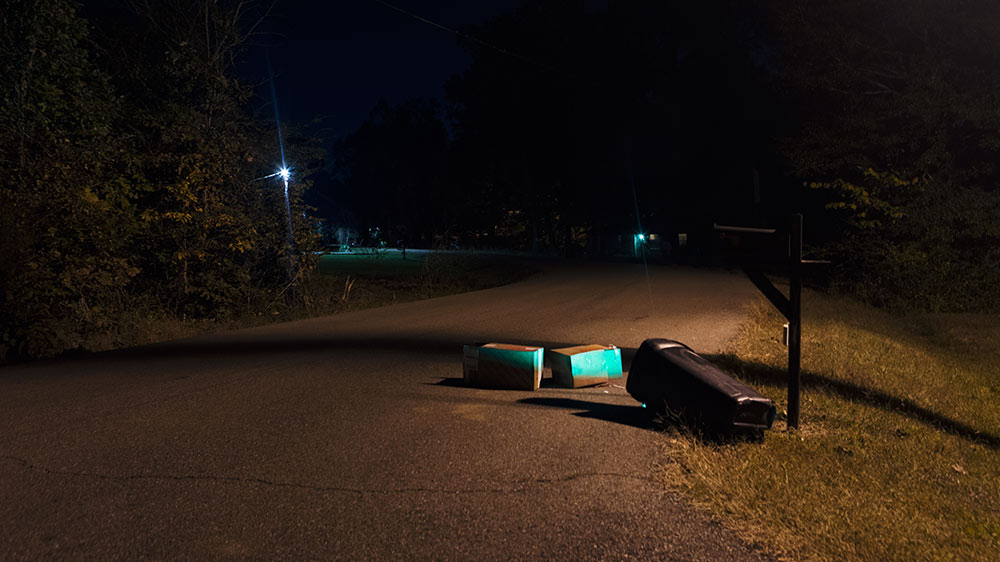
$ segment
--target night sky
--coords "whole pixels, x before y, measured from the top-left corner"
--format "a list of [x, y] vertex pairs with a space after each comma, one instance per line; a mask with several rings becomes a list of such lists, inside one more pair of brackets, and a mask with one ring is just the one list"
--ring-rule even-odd
[[[281, 120], [304, 124], [321, 117], [329, 136], [338, 136], [352, 131], [365, 119], [374, 104], [382, 98], [393, 104], [417, 97], [440, 97], [447, 78], [464, 70], [471, 61], [456, 35], [403, 14], [374, 0], [340, 0], [322, 3], [303, 0], [278, 0], [262, 28], [271, 35], [258, 37], [254, 42], [266, 44], [249, 49], [242, 74], [256, 83], [266, 80], [265, 52], [271, 56]], [[488, 0], [471, 2], [460, 0], [393, 0], [392, 5], [452, 29], [482, 22], [496, 15], [516, 9], [523, 0]], [[264, 101], [271, 102], [266, 85], [259, 90]]]
[[[664, 75], [663, 62], [647, 62], [660, 47], [632, 45], [606, 56], [588, 47], [586, 40], [571, 35], [579, 24], [569, 20], [562, 27], [558, 20], [545, 22], [552, 36], [538, 52], [523, 52], [525, 42], [517, 39], [478, 37], [481, 32], [467, 28], [519, 10], [526, 0], [488, 0], [472, 2], [459, 0], [341, 0], [324, 4], [302, 0], [278, 0], [259, 28], [262, 33], [252, 39], [238, 70], [245, 83], [256, 85], [255, 113], [266, 122], [274, 119], [270, 75], [276, 91], [278, 112], [287, 138], [291, 125], [304, 126], [309, 137], [322, 140], [329, 151], [336, 142], [358, 129], [381, 99], [394, 106], [418, 98], [442, 98], [447, 80], [466, 71], [474, 59], [453, 30], [470, 33], [474, 39], [489, 40], [494, 52], [486, 60], [508, 61], [500, 64], [537, 71], [545, 65], [545, 74], [571, 84], [581, 79], [593, 81], [579, 91], [599, 92], [581, 103], [591, 104], [585, 119], [594, 121], [587, 160], [603, 162], [606, 177], [600, 195], [613, 197], [621, 208], [613, 214], [635, 214], [637, 189], [645, 212], [654, 212], [654, 201], [641, 193], [665, 181], [660, 172], [665, 160], [681, 158], [673, 143], [679, 134], [667, 132], [663, 123], [644, 113], [633, 144], [619, 137], [638, 83], [646, 83], [648, 101], [656, 87], [664, 97], [670, 89], [649, 74]], [[310, 176], [313, 186], [306, 198], [328, 221], [346, 209], [356, 213], [362, 205], [343, 200], [346, 190], [330, 166], [341, 160], [336, 149], [328, 153], [325, 171]], [[716, 125], [698, 126], [686, 135], [684, 157], [702, 166], [722, 169], [706, 155], [731, 153], [730, 148], [706, 149], [706, 136], [715, 132]], [[529, 94], [540, 101], [527, 106], [543, 113], [524, 118], [529, 127], [550, 121], [574, 106], [568, 99], [546, 107], [544, 88]], [[711, 96], [699, 91], [687, 94], [690, 99], [736, 107], [727, 100], [719, 101], [721, 91], [702, 75], [678, 79], [689, 85], [710, 84]], [[591, 14], [608, 12], [608, 0], [579, 0], [575, 7], [573, 2], [556, 2], [570, 19], [576, 7]], [[567, 44], [577, 40], [576, 55], [563, 58], [560, 68], [546, 67], [554, 54], [544, 49], [561, 44], [559, 36], [567, 33]], [[752, 178], [748, 166], [741, 163], [723, 180], [743, 188]], [[704, 34], [685, 29], [676, 31], [683, 41], [696, 44], [718, 32]], [[691, 68], [723, 77], [727, 73], [710, 62], [699, 62]], [[661, 11], [650, 6], [649, 19], [669, 29]], [[489, 139], [508, 146], [521, 141], [490, 133]], [[724, 113], [718, 112], [704, 119], [731, 127]], [[644, 14], [641, 2], [622, 13]], [[627, 45], [635, 38], [625, 32], [616, 42]], [[637, 26], [635, 37], [643, 36], [643, 22], [622, 23]], [[538, 147], [526, 150], [536, 155], [549, 152]], [[633, 225], [636, 217], [616, 219]], [[558, 134], [574, 134], [567, 125]], [[592, 176], [595, 172], [589, 169], [578, 174]], [[516, 55], [498, 54], [508, 48]], [[507, 89], [501, 82], [492, 91]], [[522, 116], [507, 116], [504, 120], [518, 120]], [[602, 122], [607, 131], [597, 132]]]

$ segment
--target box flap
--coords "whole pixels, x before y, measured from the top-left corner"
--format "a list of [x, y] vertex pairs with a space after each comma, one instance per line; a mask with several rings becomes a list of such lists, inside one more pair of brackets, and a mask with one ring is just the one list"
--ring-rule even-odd
[[481, 347], [513, 351], [534, 352], [542, 348], [536, 347], [519, 345], [513, 344], [493, 343], [489, 343]]
[[573, 355], [581, 353], [596, 351], [613, 350], [616, 346], [610, 345], [587, 344], [550, 350], [550, 351], [566, 355]]

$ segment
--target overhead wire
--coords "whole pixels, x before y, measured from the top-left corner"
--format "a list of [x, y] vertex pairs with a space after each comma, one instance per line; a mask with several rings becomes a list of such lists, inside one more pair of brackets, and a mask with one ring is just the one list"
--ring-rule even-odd
[[545, 70], [552, 70], [551, 66], [543, 64], [517, 53], [496, 45], [455, 29], [441, 24], [406, 10], [383, 0], [370, 0], [426, 24], [453, 34], [463, 39], [477, 44], [502, 54], [519, 60]]

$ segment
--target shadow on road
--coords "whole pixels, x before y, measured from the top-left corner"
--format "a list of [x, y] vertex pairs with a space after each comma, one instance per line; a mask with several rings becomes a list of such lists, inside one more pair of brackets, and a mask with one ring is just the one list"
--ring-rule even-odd
[[[473, 387], [466, 385], [463, 377], [449, 377], [433, 383], [424, 383], [424, 384], [436, 386], [456, 387], [469, 388], [476, 388], [490, 390], [490, 388], [477, 386]], [[551, 377], [546, 377], [541, 380], [540, 388], [566, 388], [561, 386]], [[502, 388], [495, 390], [503, 390]]]
[[[979, 443], [995, 450], [1000, 450], [1000, 437], [989, 433], [979, 431], [971, 426], [938, 413], [920, 405], [907, 398], [903, 398], [875, 389], [809, 372], [801, 372], [801, 383], [803, 388], [819, 390], [884, 410], [896, 412], [963, 438], [969, 441]], [[704, 356], [709, 360], [729, 372], [742, 373], [742, 378], [750, 382], [780, 385], [787, 385], [788, 375], [784, 369], [779, 369], [754, 361], [744, 361], [730, 354]]]
[[448, 377], [450, 378], [445, 378], [435, 383], [424, 383], [424, 384], [436, 386], [457, 387], [467, 387], [462, 377]]
[[414, 335], [413, 337], [322, 337], [272, 338], [251, 338], [236, 340], [219, 340], [211, 338], [200, 340], [181, 340], [98, 354], [108, 358], [153, 358], [157, 357], [230, 355], [234, 353], [255, 355], [274, 354], [293, 354], [342, 350], [390, 350], [431, 354], [456, 354], [461, 357], [462, 345], [457, 342]]
[[[510, 344], [543, 347], [547, 350], [580, 345], [587, 342], [564, 342], [529, 340], [506, 337], [485, 337], [478, 334], [474, 337], [464, 338], [459, 335], [415, 333], [400, 335], [396, 337], [361, 337], [341, 336], [337, 337], [253, 338], [230, 340], [209, 338], [171, 341], [133, 348], [97, 353], [80, 358], [125, 359], [141, 359], [170, 358], [182, 356], [211, 356], [236, 354], [245, 355], [317, 353], [338, 350], [379, 350], [412, 352], [434, 355], [451, 355], [461, 359], [463, 345], [472, 344], [479, 345], [490, 342], [501, 342]], [[621, 348], [623, 370], [627, 373], [637, 348]]]
[[577, 411], [571, 414], [580, 417], [598, 419], [644, 429], [657, 429], [650, 419], [647, 412], [640, 406], [629, 406], [585, 401], [577, 399], [546, 397], [518, 399], [521, 404], [545, 406]]

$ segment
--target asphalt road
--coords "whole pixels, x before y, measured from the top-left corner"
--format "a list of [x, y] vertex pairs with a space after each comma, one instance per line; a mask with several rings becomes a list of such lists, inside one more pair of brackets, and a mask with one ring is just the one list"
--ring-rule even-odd
[[493, 341], [542, 344], [610, 343], [623, 347], [626, 363], [645, 337], [680, 339], [701, 353], [717, 351], [734, 335], [755, 288], [740, 275], [684, 269], [617, 265], [554, 266], [524, 282], [490, 290], [63, 361], [49, 361], [0, 369], [0, 559], [197, 560], [222, 559], [419, 560], [755, 560], [768, 558], [698, 512], [656, 478], [665, 436], [646, 427], [639, 408], [620, 386], [576, 390], [548, 387], [532, 392], [472, 389], [461, 386], [463, 343]]

